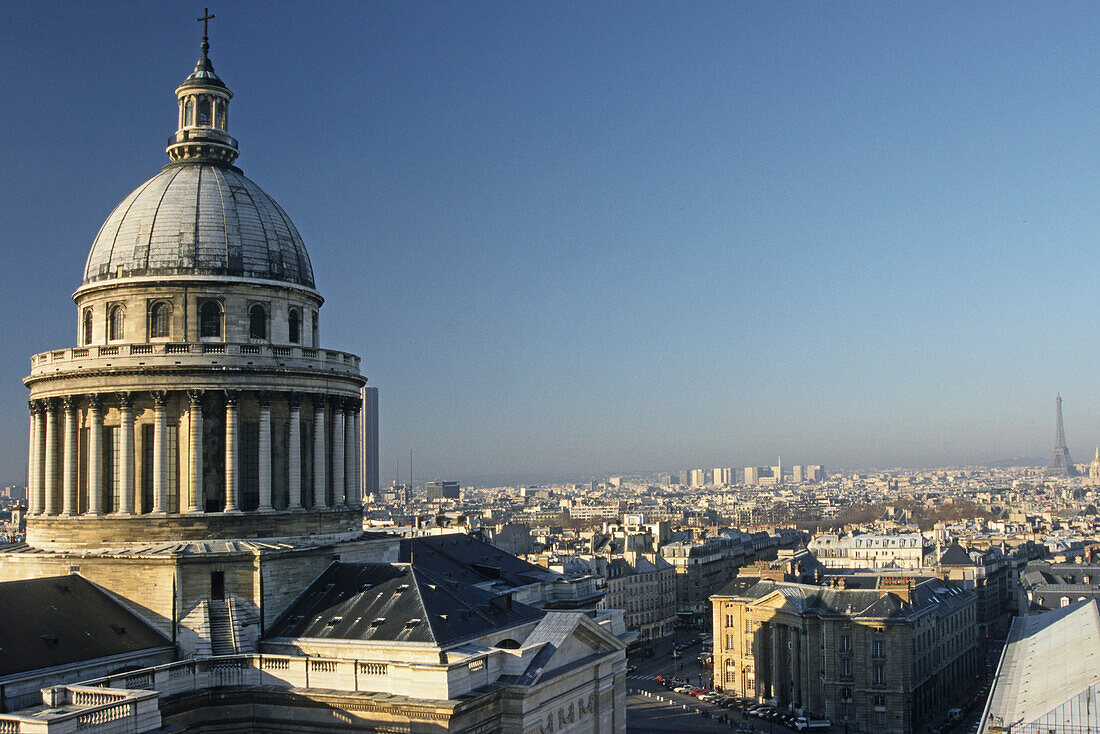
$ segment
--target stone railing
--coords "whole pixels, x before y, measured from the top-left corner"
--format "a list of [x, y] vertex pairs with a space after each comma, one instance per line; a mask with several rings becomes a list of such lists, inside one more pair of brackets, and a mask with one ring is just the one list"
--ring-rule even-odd
[[84, 369], [142, 367], [162, 365], [181, 366], [245, 366], [299, 368], [354, 374], [359, 374], [360, 359], [357, 355], [326, 349], [261, 343], [202, 342], [198, 343], [158, 342], [79, 347], [42, 352], [31, 357], [31, 376], [41, 376]]
[[172, 663], [81, 682], [81, 690], [103, 691], [116, 690], [125, 691], [140, 674], [142, 686], [166, 696], [216, 687], [239, 686], [264, 686], [280, 688], [312, 687], [336, 690], [407, 695], [414, 686], [422, 697], [445, 700], [453, 695], [468, 662], [448, 664], [381, 660], [337, 659], [303, 655], [242, 654], [208, 657]]
[[69, 734], [79, 732], [102, 733], [122, 731], [138, 733], [159, 730], [162, 724], [158, 703], [160, 692], [148, 690], [108, 690], [99, 687], [77, 686], [65, 686], [43, 689], [43, 701], [47, 708], [25, 714], [0, 714], [0, 734]]

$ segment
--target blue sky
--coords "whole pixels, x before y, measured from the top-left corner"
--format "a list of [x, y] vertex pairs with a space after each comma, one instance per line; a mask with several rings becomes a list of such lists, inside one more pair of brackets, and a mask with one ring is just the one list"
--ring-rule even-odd
[[[934, 466], [1049, 454], [1053, 439], [1053, 396], [1062, 391], [1070, 449], [1082, 461], [1100, 441], [1100, 342], [1094, 325], [1100, 225], [1100, 82], [1095, 52], [1100, 5], [1083, 3], [431, 3], [228, 3], [212, 8], [211, 59], [233, 92], [230, 128], [241, 144], [240, 167], [285, 207], [306, 240], [323, 296], [323, 340], [363, 356], [365, 373], [382, 392], [382, 479], [407, 478], [409, 449], [414, 450], [417, 479], [540, 479], [696, 466], [821, 462], [829, 466]], [[72, 300], [92, 238], [115, 203], [166, 163], [162, 148], [176, 121], [173, 91], [197, 59], [201, 8], [184, 3], [9, 3], [0, 36], [5, 52], [0, 292], [6, 310], [0, 391], [0, 482], [22, 479], [26, 454], [25, 376], [30, 354], [75, 341]]]

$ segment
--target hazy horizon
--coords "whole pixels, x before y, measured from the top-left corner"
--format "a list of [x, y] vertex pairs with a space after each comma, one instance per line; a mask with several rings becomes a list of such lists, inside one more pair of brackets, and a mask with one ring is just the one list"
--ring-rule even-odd
[[[363, 356], [362, 371], [380, 391], [382, 483], [406, 475], [409, 451], [422, 478], [603, 476], [619, 467], [747, 466], [783, 462], [832, 466], [956, 466], [1049, 454], [1054, 442], [1054, 395], [1062, 392], [1068, 445], [1075, 461], [1089, 460], [1100, 439], [1100, 392], [1091, 378], [1100, 350], [1083, 317], [1095, 304], [1088, 283], [1098, 281], [1100, 88], [1094, 51], [1100, 6], [1003, 3], [885, 5], [877, 3], [324, 3], [304, 9], [238, 1], [212, 10], [210, 59], [233, 93], [229, 129], [240, 142], [239, 167], [287, 210], [306, 242], [322, 296], [322, 343]], [[162, 148], [175, 127], [174, 89], [198, 58], [201, 9], [188, 4], [15, 2], [0, 34], [12, 62], [0, 86], [11, 110], [3, 145], [8, 173], [0, 184], [6, 239], [0, 253], [7, 347], [0, 359], [0, 477], [20, 483], [26, 469], [28, 357], [76, 342], [75, 291], [94, 235], [115, 204], [168, 162]]]

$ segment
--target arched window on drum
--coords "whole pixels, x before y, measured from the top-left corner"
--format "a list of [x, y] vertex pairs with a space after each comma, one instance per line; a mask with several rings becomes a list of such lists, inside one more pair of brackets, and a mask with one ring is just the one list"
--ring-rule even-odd
[[267, 311], [262, 305], [256, 304], [251, 307], [249, 311], [249, 335], [251, 339], [267, 339]]
[[200, 308], [200, 337], [220, 337], [222, 333], [222, 311], [219, 303], [215, 301], [205, 301]]
[[82, 345], [88, 345], [92, 343], [93, 329], [93, 314], [92, 309], [88, 308], [83, 311], [82, 328]]
[[153, 304], [150, 313], [150, 327], [149, 332], [150, 338], [167, 338], [170, 333], [170, 306], [165, 302], [161, 301]]
[[288, 317], [288, 338], [289, 342], [296, 344], [300, 343], [301, 339], [301, 313], [299, 309], [292, 308], [289, 312]]
[[120, 305], [115, 305], [110, 309], [108, 323], [108, 337], [109, 341], [121, 341], [124, 337], [124, 310]]

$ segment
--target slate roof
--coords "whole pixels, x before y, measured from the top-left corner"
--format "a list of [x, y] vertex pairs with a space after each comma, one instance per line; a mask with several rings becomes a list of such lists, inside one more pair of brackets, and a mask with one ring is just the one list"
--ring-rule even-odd
[[[950, 586], [935, 578], [915, 578], [909, 601], [884, 589], [866, 588], [869, 584], [855, 583], [848, 588], [840, 588], [764, 580], [753, 577], [739, 577], [725, 587], [719, 595], [751, 600], [762, 599], [778, 591], [798, 613], [810, 613], [824, 616], [841, 615], [874, 619], [902, 618], [932, 609], [938, 613], [947, 613], [970, 601], [974, 597], [972, 593]], [[845, 579], [859, 579], [858, 576]]]
[[27, 580], [0, 582], [0, 677], [46, 668], [151, 649], [171, 647], [171, 642], [95, 585], [80, 576], [70, 575]]
[[953, 542], [940, 557], [939, 562], [942, 565], [959, 566], [977, 566], [966, 550], [956, 542]]
[[272, 627], [268, 636], [412, 642], [445, 645], [542, 618], [542, 611], [465, 583], [444, 578], [427, 570], [407, 564], [375, 564], [333, 563]]
[[399, 560], [403, 563], [413, 562], [418, 570], [423, 569], [443, 578], [472, 585], [491, 585], [506, 588], [513, 588], [545, 581], [552, 581], [558, 578], [558, 574], [519, 558], [488, 543], [464, 533], [438, 535], [404, 539], [400, 543]]
[[314, 288], [313, 271], [302, 238], [288, 216], [274, 200], [236, 168], [189, 162], [169, 165], [129, 194], [113, 211], [101, 227], [87, 258], [83, 284], [134, 276], [191, 275], [232, 276], [280, 281]]

